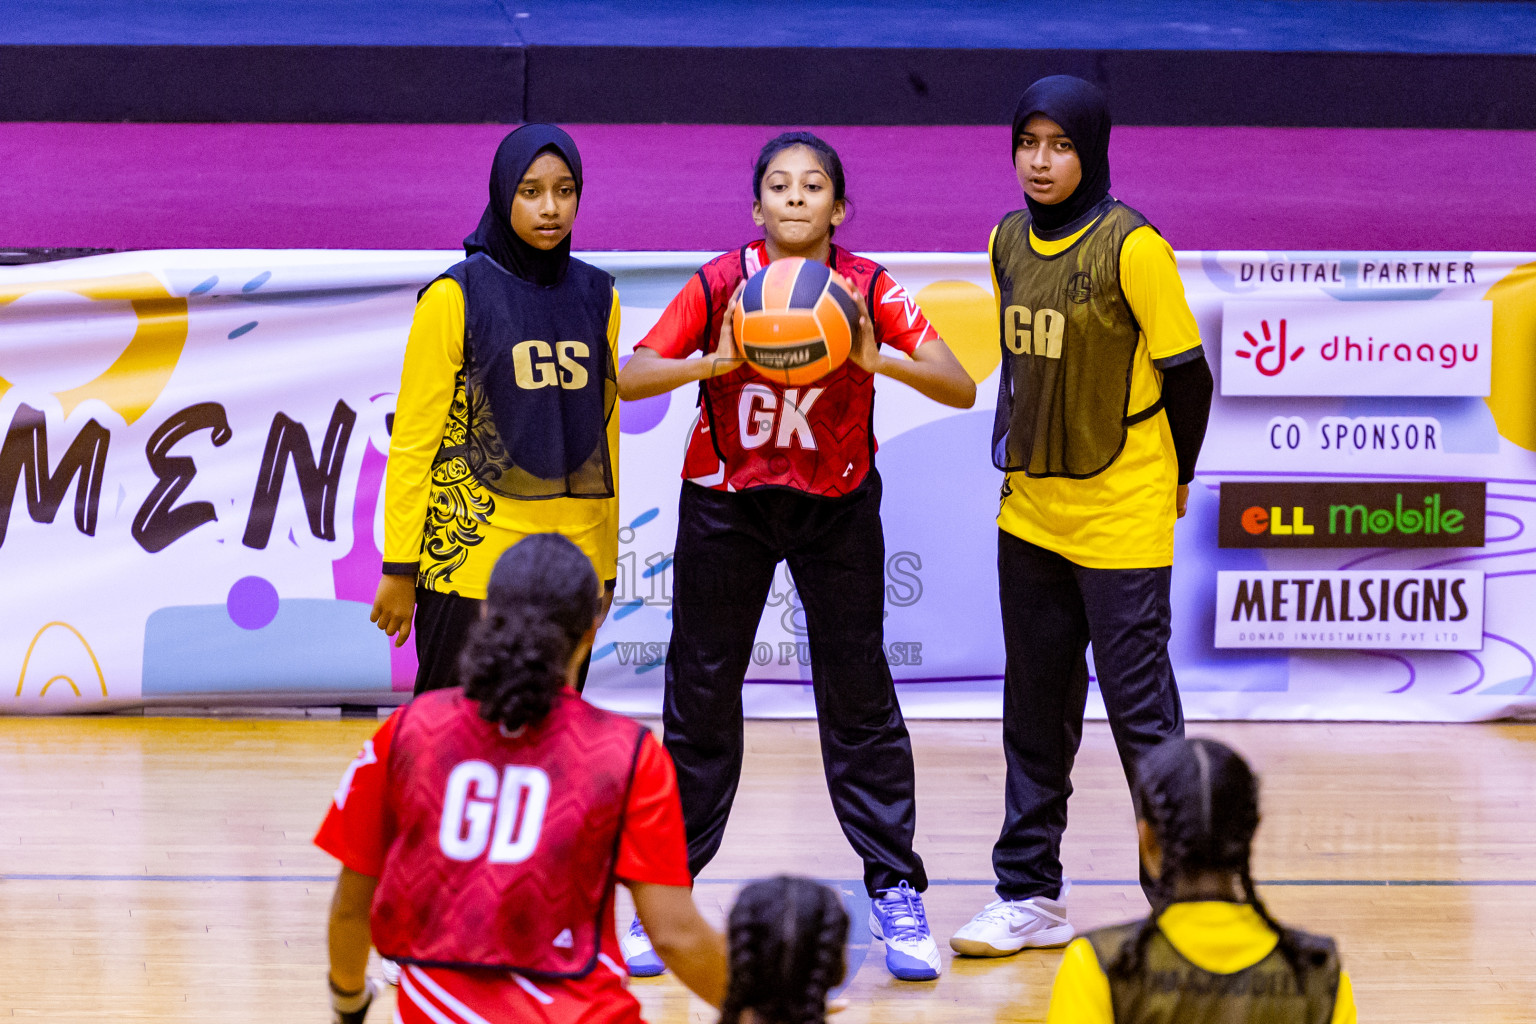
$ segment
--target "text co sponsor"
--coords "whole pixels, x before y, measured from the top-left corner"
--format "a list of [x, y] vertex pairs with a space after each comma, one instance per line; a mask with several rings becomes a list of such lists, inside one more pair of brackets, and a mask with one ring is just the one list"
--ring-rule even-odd
[[1323, 417], [1314, 430], [1302, 416], [1276, 416], [1266, 424], [1264, 436], [1268, 448], [1275, 452], [1298, 451], [1331, 455], [1398, 452], [1412, 455], [1439, 454], [1443, 449], [1443, 434], [1439, 421], [1432, 417]]

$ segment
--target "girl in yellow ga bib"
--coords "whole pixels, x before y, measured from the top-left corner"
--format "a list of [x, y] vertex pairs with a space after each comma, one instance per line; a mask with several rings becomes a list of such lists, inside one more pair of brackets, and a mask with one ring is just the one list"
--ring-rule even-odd
[[1142, 921], [1096, 930], [1069, 945], [1053, 986], [1047, 1024], [1198, 1024], [1202, 1022], [1250, 1022], [1268, 1024], [1354, 1024], [1357, 1018], [1350, 979], [1342, 968], [1334, 941], [1278, 925], [1256, 893], [1250, 871], [1251, 843], [1259, 821], [1258, 781], [1242, 757], [1221, 742], [1205, 739], [1170, 739], [1139, 762], [1135, 797], [1141, 861], [1155, 881], [1152, 913]]
[[993, 853], [997, 897], [951, 937], [951, 947], [964, 955], [999, 956], [1070, 941], [1059, 853], [1089, 683], [1084, 652], [1091, 641], [1098, 681], [1128, 781], [1136, 759], [1167, 737], [1183, 735], [1183, 714], [1168, 651], [1174, 522], [1184, 507], [1206, 424], [1213, 383], [1170, 247], [1142, 215], [1109, 194], [1109, 113], [1103, 93], [1083, 79], [1052, 75], [1026, 90], [1014, 116], [1012, 152], [1027, 207], [1003, 217], [989, 245], [998, 301], [1002, 361], [991, 457], [1005, 474], [998, 523], [999, 596], [1006, 654], [1004, 687], [1005, 821]]

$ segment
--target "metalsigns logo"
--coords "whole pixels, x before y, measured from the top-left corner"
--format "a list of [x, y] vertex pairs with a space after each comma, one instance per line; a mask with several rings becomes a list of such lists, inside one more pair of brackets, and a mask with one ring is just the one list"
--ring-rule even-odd
[[1484, 577], [1480, 571], [1391, 570], [1381, 571], [1296, 571], [1218, 572], [1215, 641], [1216, 648], [1293, 648], [1481, 650], [1483, 643]]
[[1224, 482], [1220, 489], [1219, 547], [1227, 548], [1330, 548], [1379, 547], [1413, 548], [1482, 547], [1485, 542], [1486, 483], [1480, 482]]
[[1490, 392], [1492, 305], [1481, 301], [1230, 301], [1223, 303], [1221, 394], [1235, 396], [1485, 396]]

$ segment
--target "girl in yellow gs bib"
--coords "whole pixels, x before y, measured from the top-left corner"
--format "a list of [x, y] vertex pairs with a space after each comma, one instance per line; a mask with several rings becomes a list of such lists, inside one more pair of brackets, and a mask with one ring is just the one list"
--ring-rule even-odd
[[501, 554], [524, 537], [545, 531], [563, 534], [587, 554], [605, 588], [600, 608], [606, 616], [616, 575], [618, 443], [616, 347], [620, 307], [611, 275], [570, 256], [572, 228], [582, 189], [581, 157], [570, 135], [552, 124], [528, 124], [508, 134], [497, 150], [491, 175], [490, 202], [476, 231], [465, 239], [466, 257], [422, 291], [410, 333], [393, 427], [386, 482], [384, 566], [371, 618], [402, 645], [415, 627], [419, 665], [415, 693], [458, 685], [457, 662], [470, 626], [478, 619], [492, 568]]

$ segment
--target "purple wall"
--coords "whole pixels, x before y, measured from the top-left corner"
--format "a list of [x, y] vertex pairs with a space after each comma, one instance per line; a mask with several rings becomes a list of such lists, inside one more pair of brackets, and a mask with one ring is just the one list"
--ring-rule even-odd
[[[496, 125], [87, 124], [0, 123], [0, 246], [367, 248], [452, 248], [473, 225], [483, 205], [490, 156], [506, 127]], [[1439, 130], [1121, 127], [1116, 129], [1111, 157], [1116, 194], [1145, 212], [1178, 249], [1529, 250], [1536, 185], [1536, 132]], [[581, 249], [723, 250], [750, 236], [750, 167], [757, 148], [775, 129], [747, 126], [573, 125], [587, 169], [587, 191], [575, 236]], [[838, 239], [866, 251], [975, 251], [984, 248], [991, 224], [1022, 202], [1007, 159], [1003, 127], [843, 127], [819, 129], [844, 156], [855, 212]]]

